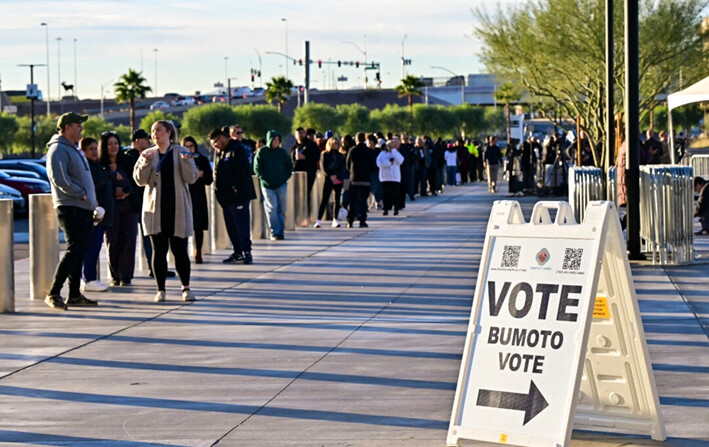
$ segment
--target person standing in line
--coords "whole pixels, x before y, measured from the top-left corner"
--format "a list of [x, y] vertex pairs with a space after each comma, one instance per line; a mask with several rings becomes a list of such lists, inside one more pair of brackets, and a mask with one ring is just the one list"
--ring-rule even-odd
[[451, 187], [456, 186], [456, 174], [459, 165], [458, 162], [459, 153], [457, 148], [450, 143], [444, 155], [446, 166], [446, 184]]
[[280, 145], [281, 141], [280, 134], [274, 130], [269, 130], [266, 137], [266, 145], [258, 150], [254, 164], [254, 170], [259, 179], [264, 201], [265, 210], [270, 232], [270, 239], [276, 241], [284, 239], [286, 205], [287, 201], [287, 183], [293, 171], [293, 164], [289, 155]]
[[367, 206], [367, 200], [370, 194], [370, 181], [372, 174], [376, 168], [376, 158], [373, 151], [365, 144], [366, 138], [364, 132], [358, 132], [355, 138], [356, 146], [349, 150], [346, 159], [346, 167], [350, 174], [350, 204], [347, 217], [347, 228], [352, 228], [354, 220], [359, 219], [359, 228], [367, 228], [368, 224], [366, 223], [368, 207]]
[[209, 224], [208, 203], [207, 198], [206, 187], [213, 183], [213, 172], [209, 161], [206, 156], [199, 152], [199, 147], [195, 139], [191, 136], [185, 136], [182, 140], [181, 144], [188, 149], [194, 157], [195, 164], [198, 170], [198, 179], [194, 183], [189, 185], [189, 189], [192, 202], [193, 214], [194, 248], [194, 256], [195, 264], [203, 264], [202, 249], [204, 241], [204, 231], [208, 230]]
[[[52, 309], [63, 310], [75, 306], [81, 307], [96, 306], [97, 302], [86, 298], [80, 291], [83, 260], [88, 246], [90, 232], [93, 226], [93, 214], [98, 204], [96, 199], [95, 188], [88, 163], [83, 154], [77, 146], [82, 137], [83, 123], [88, 119], [88, 115], [81, 115], [71, 112], [60, 116], [57, 123], [57, 132], [47, 144], [47, 168], [51, 189], [53, 202], [60, 228], [65, 232], [66, 250], [55, 271], [53, 283], [43, 302]], [[68, 278], [69, 284], [68, 298], [64, 301], [59, 293]]]
[[694, 234], [699, 235], [709, 235], [709, 185], [703, 177], [698, 176], [694, 178], [694, 192], [699, 194], [698, 200], [693, 213], [693, 217], [698, 217], [701, 225], [702, 229]]
[[142, 213], [142, 219], [145, 230], [150, 235], [153, 249], [152, 263], [158, 290], [154, 299], [157, 303], [165, 301], [166, 295], [165, 283], [167, 268], [167, 251], [171, 250], [175, 259], [176, 269], [182, 285], [182, 300], [187, 301], [194, 301], [195, 297], [190, 288], [190, 263], [187, 251], [187, 240], [193, 234], [192, 207], [188, 185], [194, 183], [198, 177], [198, 171], [192, 155], [187, 148], [177, 144], [177, 132], [172, 122], [160, 120], [152, 124], [151, 133], [155, 146], [144, 151], [135, 166], [133, 176], [138, 185], [146, 187]]
[[257, 142], [251, 139], [244, 137], [244, 132], [243, 127], [239, 124], [236, 124], [229, 126], [229, 137], [234, 140], [243, 145], [244, 145], [248, 152], [248, 159], [250, 168], [253, 174], [253, 161], [257, 148]]
[[490, 143], [487, 147], [483, 156], [488, 180], [489, 190], [490, 193], [497, 193], [497, 183], [500, 165], [503, 163], [501, 150], [497, 144], [498, 140], [497, 136], [490, 136]]
[[419, 136], [415, 141], [414, 151], [416, 163], [416, 185], [418, 188], [420, 197], [427, 196], [427, 185], [426, 181], [427, 173], [427, 166], [429, 158], [425, 147], [423, 137]]
[[291, 147], [289, 151], [293, 166], [293, 171], [297, 172], [302, 171], [307, 173], [307, 200], [308, 206], [310, 206], [312, 189], [315, 182], [321, 153], [315, 142], [307, 137], [305, 131], [302, 127], [298, 127], [295, 133], [296, 143]]
[[229, 139], [226, 134], [218, 129], [213, 129], [208, 136], [210, 143], [215, 149], [215, 196], [222, 209], [227, 231], [234, 250], [233, 254], [223, 260], [223, 263], [238, 263], [251, 264], [253, 260], [251, 251], [252, 245], [250, 230], [250, 201], [256, 198], [249, 158], [249, 148], [233, 139]]
[[405, 160], [401, 168], [402, 170], [402, 175], [400, 207], [402, 210], [404, 207], [407, 194], [410, 201], [415, 201], [415, 189], [416, 169], [417, 159], [416, 161], [415, 149], [411, 142], [410, 136], [404, 133], [401, 137], [400, 153], [404, 156]]
[[326, 144], [326, 150], [321, 154], [320, 166], [325, 178], [323, 186], [323, 190], [322, 197], [316, 221], [314, 225], [315, 228], [321, 228], [321, 216], [326, 212], [332, 194], [334, 191], [335, 203], [332, 212], [332, 227], [336, 228], [340, 226], [337, 218], [339, 213], [341, 193], [343, 186], [343, 173], [345, 170], [345, 157], [340, 151], [340, 143], [337, 138], [331, 137]]
[[386, 216], [393, 207], [395, 217], [399, 212], [399, 205], [398, 198], [401, 179], [400, 165], [404, 162], [404, 158], [398, 151], [400, 141], [398, 137], [392, 137], [392, 139], [386, 142], [385, 147], [377, 157], [376, 163], [379, 168], [379, 177], [382, 186], [383, 204], [383, 215]]
[[109, 269], [112, 286], [130, 286], [134, 274], [138, 213], [134, 211], [129, 199], [132, 192], [131, 184], [128, 173], [124, 171], [121, 165], [117, 163], [118, 156], [121, 146], [118, 136], [113, 132], [104, 132], [101, 136], [99, 143], [99, 162], [110, 171], [113, 180], [115, 204], [114, 221], [113, 225], [106, 230], [105, 238], [109, 257]]
[[83, 262], [83, 277], [82, 292], [105, 292], [109, 287], [98, 280], [97, 265], [101, 249], [103, 245], [106, 228], [113, 224], [115, 201], [112, 174], [108, 169], [99, 162], [98, 143], [95, 139], [86, 137], [80, 140], [80, 147], [88, 162], [95, 188], [98, 206], [104, 209], [104, 215], [100, 222], [94, 224], [89, 235], [89, 244]]

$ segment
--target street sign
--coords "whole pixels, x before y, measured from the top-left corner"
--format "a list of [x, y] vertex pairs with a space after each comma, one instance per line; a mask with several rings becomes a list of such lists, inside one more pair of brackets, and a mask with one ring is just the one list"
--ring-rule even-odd
[[37, 99], [39, 95], [38, 88], [36, 84], [27, 84], [26, 91], [26, 97], [29, 99]]
[[[575, 224], [572, 207], [566, 202], [540, 202], [535, 205], [530, 223], [525, 222], [518, 203], [513, 201], [497, 201], [494, 206], [489, 220], [448, 436], [448, 445], [458, 445], [461, 439], [472, 439], [495, 443], [534, 447], [568, 445], [575, 414], [578, 422], [607, 430], [612, 427], [650, 434], [655, 439], [665, 439], [665, 433], [641, 324], [617, 213], [612, 202], [591, 202], [583, 224]], [[556, 209], [556, 219], [552, 221], [549, 210]]]

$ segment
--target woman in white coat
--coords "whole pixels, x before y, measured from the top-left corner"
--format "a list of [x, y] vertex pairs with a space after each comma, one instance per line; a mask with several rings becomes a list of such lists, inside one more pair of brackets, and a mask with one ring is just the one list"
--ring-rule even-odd
[[382, 185], [383, 193], [383, 215], [387, 216], [390, 209], [394, 208], [394, 215], [398, 215], [399, 208], [397, 198], [399, 195], [399, 190], [401, 179], [401, 174], [400, 167], [404, 160], [403, 155], [398, 151], [400, 144], [399, 137], [395, 136], [386, 143], [385, 149], [381, 151], [377, 158], [376, 162], [379, 169], [379, 179]]

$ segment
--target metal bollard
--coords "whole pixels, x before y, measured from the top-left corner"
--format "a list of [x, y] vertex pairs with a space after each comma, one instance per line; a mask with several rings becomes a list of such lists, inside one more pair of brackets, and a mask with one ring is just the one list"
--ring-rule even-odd
[[212, 184], [210, 188], [212, 218], [210, 222], [211, 248], [214, 251], [221, 249], [228, 249], [232, 247], [227, 232], [221, 207], [217, 202], [214, 184]]
[[293, 175], [295, 194], [295, 214], [296, 226], [305, 227], [309, 226], [309, 218], [308, 213], [309, 207], [307, 191], [307, 172], [294, 172]]
[[0, 253], [0, 313], [10, 313], [15, 312], [14, 264], [14, 236], [13, 203], [12, 199], [0, 199], [0, 227], [7, 229], [0, 233], [0, 244], [5, 247], [4, 254]]
[[251, 231], [251, 240], [264, 239], [268, 234], [267, 224], [265, 214], [265, 209], [263, 201], [263, 196], [258, 177], [254, 175], [252, 178], [256, 194], [256, 198], [250, 202], [250, 217], [251, 221], [250, 225]]
[[30, 257], [30, 299], [44, 299], [51, 288], [55, 272], [59, 259], [59, 234], [57, 217], [54, 211], [51, 194], [34, 194], [29, 196], [29, 217], [30, 239], [29, 247]]
[[285, 230], [292, 231], [296, 229], [296, 194], [295, 195], [296, 187], [296, 182], [292, 176], [287, 183], [287, 197], [286, 202], [285, 225]]
[[321, 217], [317, 215], [319, 211], [320, 201], [321, 203], [325, 178], [324, 174], [320, 171], [318, 171], [311, 191], [310, 210], [310, 223], [313, 223]]
[[[202, 255], [208, 255], [212, 253], [211, 246], [211, 237], [210, 224], [208, 223], [208, 228], [203, 231]], [[213, 212], [211, 204], [212, 202], [212, 196], [210, 192], [207, 196], [207, 202], [208, 222], [211, 222], [213, 218], [212, 214]], [[193, 236], [193, 246], [196, 244]]]

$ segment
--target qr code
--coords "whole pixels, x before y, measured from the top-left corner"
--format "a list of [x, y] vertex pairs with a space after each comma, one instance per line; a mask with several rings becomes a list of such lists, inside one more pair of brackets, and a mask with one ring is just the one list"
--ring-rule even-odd
[[509, 246], [505, 245], [503, 250], [502, 261], [501, 267], [510, 268], [514, 268], [518, 267], [519, 260], [520, 254], [521, 246]]
[[570, 248], [566, 248], [563, 262], [562, 267], [563, 270], [579, 270], [583, 253], [583, 248], [576, 249]]

